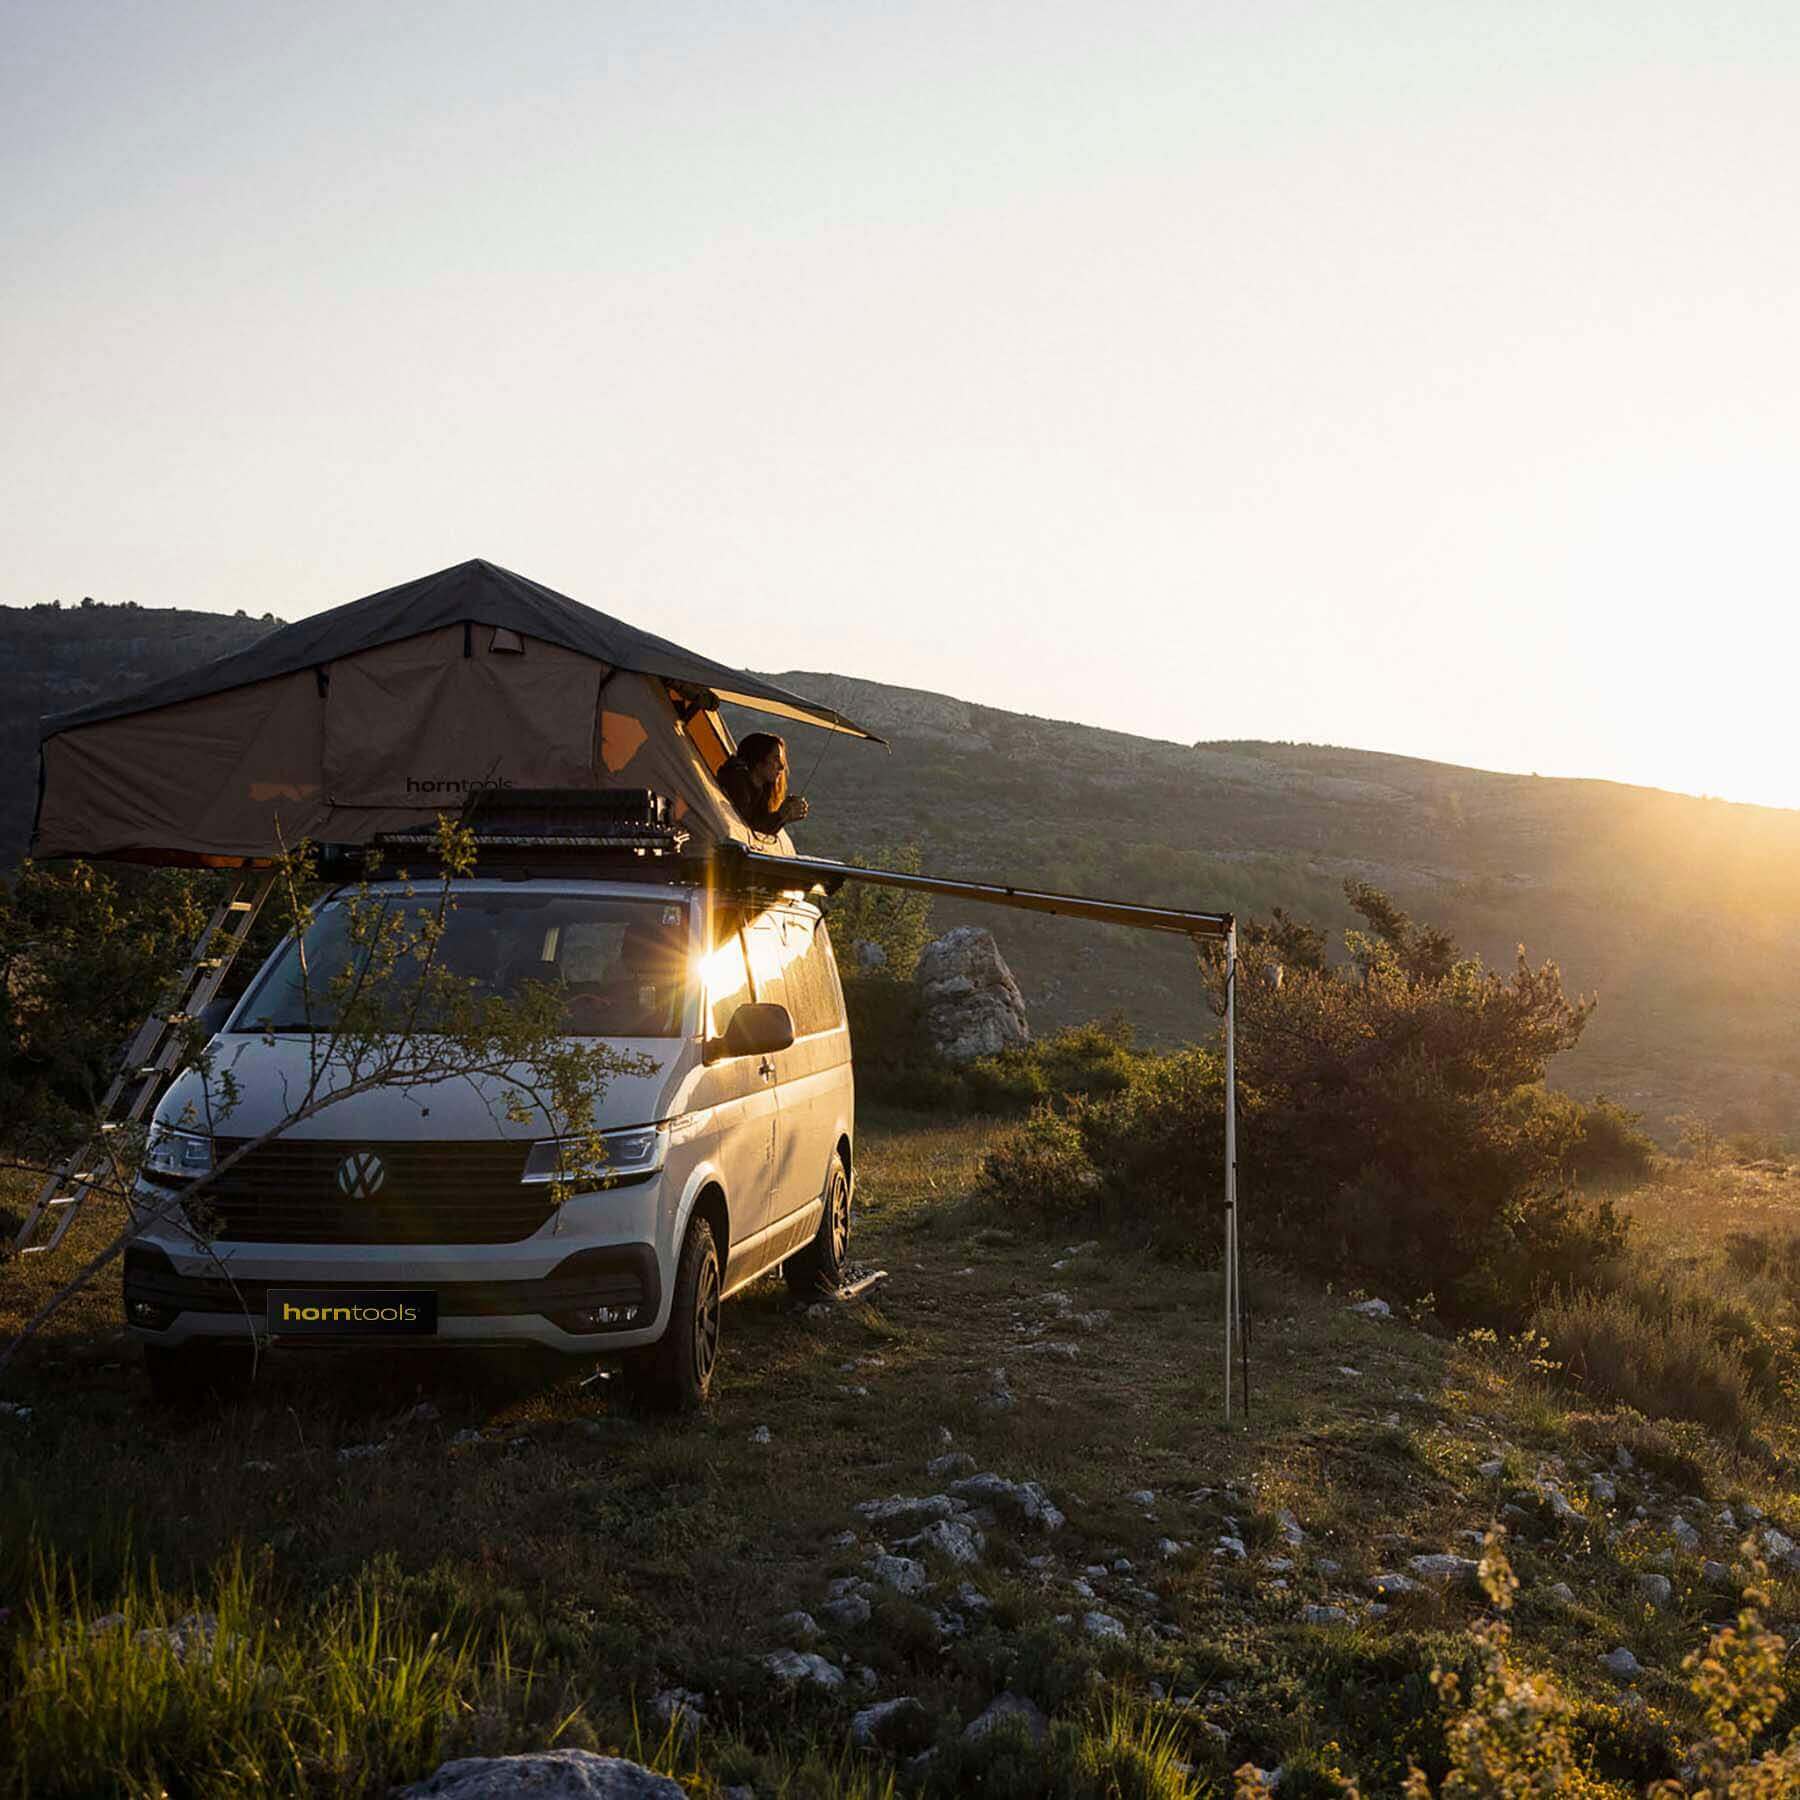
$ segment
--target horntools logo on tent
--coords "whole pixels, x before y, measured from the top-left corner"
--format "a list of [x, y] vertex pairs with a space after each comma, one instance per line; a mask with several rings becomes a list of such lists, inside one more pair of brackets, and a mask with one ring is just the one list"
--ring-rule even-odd
[[337, 1185], [346, 1196], [355, 1199], [367, 1199], [376, 1194], [384, 1184], [386, 1170], [379, 1156], [369, 1150], [346, 1155], [339, 1164], [336, 1177]]

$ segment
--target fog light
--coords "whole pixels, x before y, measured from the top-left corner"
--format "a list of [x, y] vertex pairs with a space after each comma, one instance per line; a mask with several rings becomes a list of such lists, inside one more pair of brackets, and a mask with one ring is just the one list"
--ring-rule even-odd
[[177, 1316], [178, 1309], [141, 1299], [127, 1298], [125, 1305], [125, 1311], [129, 1323], [142, 1328], [159, 1330], [167, 1328]]
[[638, 1319], [640, 1310], [636, 1305], [624, 1306], [603, 1306], [577, 1310], [572, 1316], [575, 1330], [585, 1331], [631, 1325]]

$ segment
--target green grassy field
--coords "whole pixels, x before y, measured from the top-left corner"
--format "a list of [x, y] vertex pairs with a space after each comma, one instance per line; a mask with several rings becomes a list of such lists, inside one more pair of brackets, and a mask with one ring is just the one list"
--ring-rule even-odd
[[[1485, 1599], [1457, 1579], [1382, 1598], [1371, 1584], [1425, 1554], [1478, 1555], [1478, 1537], [1500, 1519], [1522, 1584], [1513, 1618], [1517, 1659], [1558, 1673], [1576, 1698], [1595, 1792], [1631, 1793], [1677, 1768], [1694, 1712], [1678, 1664], [1736, 1606], [1738, 1547], [1757, 1512], [1800, 1526], [1785, 1424], [1736, 1442], [1586, 1400], [1524, 1344], [1447, 1338], [1345, 1311], [1354, 1297], [1255, 1273], [1251, 1420], [1222, 1424], [1218, 1277], [1117, 1240], [1083, 1249], [1010, 1230], [968, 1197], [992, 1125], [864, 1118], [855, 1254], [891, 1273], [869, 1302], [810, 1318], [771, 1280], [728, 1306], [720, 1391], [705, 1416], [673, 1423], [633, 1415], [603, 1380], [479, 1358], [270, 1359], [250, 1399], [186, 1421], [153, 1411], [109, 1286], [71, 1308], [7, 1381], [0, 1450], [0, 1792], [375, 1792], [427, 1773], [443, 1756], [565, 1743], [623, 1749], [710, 1795], [744, 1782], [758, 1793], [1229, 1793], [1237, 1766], [1283, 1767], [1283, 1794], [1327, 1792], [1340, 1765], [1370, 1794], [1395, 1792], [1412, 1759], [1440, 1769], [1443, 1737], [1430, 1671], [1460, 1665]], [[1001, 1507], [979, 1521], [986, 1548], [968, 1567], [916, 1546], [929, 1585], [910, 1596], [872, 1582], [868, 1621], [836, 1627], [823, 1618], [828, 1589], [907, 1533], [860, 1519], [859, 1502], [943, 1492], [927, 1463], [953, 1451], [1012, 1481], [1038, 1481], [1067, 1522], [1049, 1531]], [[1730, 1231], [1800, 1228], [1800, 1180], [1769, 1173], [1635, 1196], [1661, 1254], [1728, 1271]], [[962, 1729], [1009, 1688], [1051, 1716], [1045, 1748], [1005, 1732], [972, 1749]], [[781, 1689], [761, 1659], [782, 1648], [819, 1653], [847, 1678], [834, 1692]], [[0, 1331], [10, 1331], [57, 1269], [37, 1260], [0, 1266]], [[853, 1745], [855, 1712], [904, 1695], [920, 1703], [892, 1748]], [[198, 1611], [220, 1621], [210, 1658], [135, 1636]], [[677, 1685], [698, 1695], [705, 1724], [686, 1742], [656, 1721], [652, 1696]], [[1800, 1580], [1774, 1573], [1775, 1618], [1800, 1617]], [[1644, 1666], [1623, 1686], [1599, 1660], [1622, 1645]], [[1640, 1575], [1667, 1573], [1667, 1603], [1648, 1601]], [[815, 1639], [784, 1618], [798, 1608], [821, 1624]]]

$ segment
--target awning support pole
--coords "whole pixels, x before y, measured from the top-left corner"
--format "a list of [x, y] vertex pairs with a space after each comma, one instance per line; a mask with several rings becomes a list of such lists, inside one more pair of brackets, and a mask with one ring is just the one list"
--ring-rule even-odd
[[[1226, 933], [1225, 970], [1224, 1214], [1225, 1218], [1224, 1271], [1224, 1393], [1226, 1422], [1232, 1418], [1232, 1368], [1235, 1334], [1241, 1336], [1241, 1278], [1238, 1255], [1235, 1048], [1237, 955], [1237, 933], [1234, 919]], [[1247, 1375], [1243, 1409], [1248, 1410]]]

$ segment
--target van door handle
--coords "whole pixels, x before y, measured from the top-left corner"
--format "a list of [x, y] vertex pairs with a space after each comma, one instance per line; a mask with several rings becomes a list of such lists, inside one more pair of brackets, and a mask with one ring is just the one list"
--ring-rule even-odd
[[765, 1080], [771, 1080], [776, 1072], [771, 1060], [765, 1056], [758, 1065], [758, 1073]]

